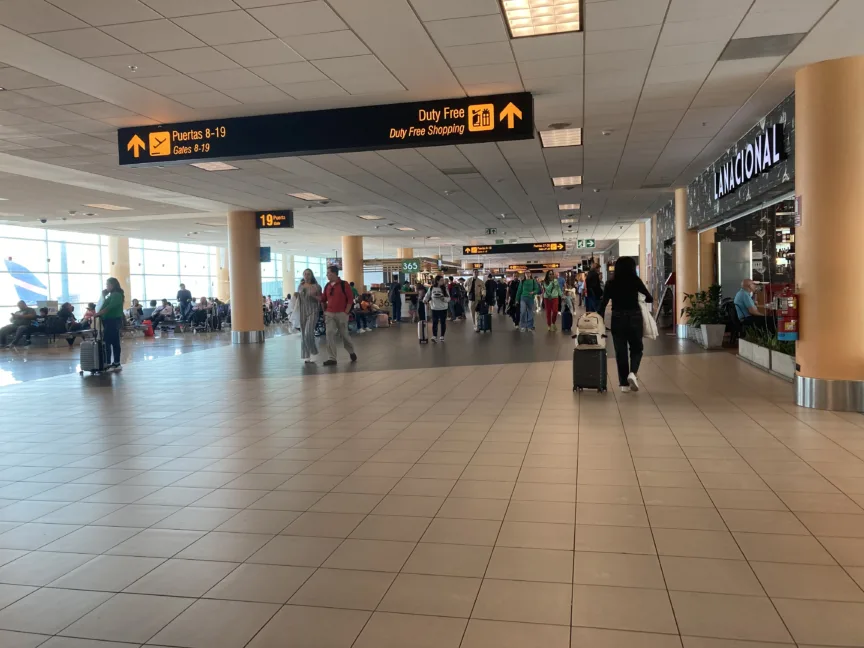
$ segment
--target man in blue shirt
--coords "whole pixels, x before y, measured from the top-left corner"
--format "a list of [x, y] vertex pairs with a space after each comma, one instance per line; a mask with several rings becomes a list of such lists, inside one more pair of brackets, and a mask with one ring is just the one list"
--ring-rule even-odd
[[768, 316], [761, 313], [756, 306], [752, 296], [756, 286], [752, 279], [746, 279], [742, 281], [742, 286], [734, 298], [734, 303], [737, 315], [743, 329], [756, 327], [773, 332], [777, 331], [773, 317]]

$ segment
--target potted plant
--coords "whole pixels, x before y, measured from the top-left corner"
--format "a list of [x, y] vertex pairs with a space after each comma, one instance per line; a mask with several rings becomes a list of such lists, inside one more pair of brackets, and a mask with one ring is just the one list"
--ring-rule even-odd
[[726, 326], [723, 319], [723, 314], [720, 307], [721, 287], [715, 283], [706, 291], [701, 291], [692, 294], [684, 293], [685, 306], [681, 309], [681, 316], [688, 316], [688, 322], [691, 331], [695, 329], [701, 333], [701, 339], [697, 339], [705, 349], [714, 349], [722, 347]]

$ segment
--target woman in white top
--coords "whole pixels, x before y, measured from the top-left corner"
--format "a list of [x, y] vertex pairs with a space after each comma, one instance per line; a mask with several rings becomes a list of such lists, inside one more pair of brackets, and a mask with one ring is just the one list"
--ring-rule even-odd
[[320, 301], [321, 295], [321, 288], [310, 269], [306, 269], [303, 273], [303, 282], [298, 290], [298, 301], [294, 311], [299, 311], [301, 334], [301, 356], [307, 364], [313, 363], [311, 357], [318, 354], [318, 350], [315, 335], [315, 328], [319, 318], [321, 307]]
[[[439, 275], [434, 278], [431, 289], [425, 295], [424, 302], [429, 304], [432, 312], [432, 330], [433, 334], [432, 339], [433, 342], [444, 342], [444, 337], [446, 333], [446, 324], [450, 298], [447, 289], [445, 281], [443, 276]], [[440, 322], [440, 337], [438, 337], [438, 328]]]

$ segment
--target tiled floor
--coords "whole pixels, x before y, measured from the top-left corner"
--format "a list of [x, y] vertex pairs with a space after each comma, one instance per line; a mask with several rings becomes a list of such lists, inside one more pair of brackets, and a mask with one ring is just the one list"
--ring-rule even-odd
[[[127, 367], [123, 374], [90, 380], [69, 376], [0, 388], [0, 647], [5, 648], [115, 648], [145, 645], [186, 648], [736, 648], [864, 646], [864, 417], [800, 410], [791, 405], [791, 386], [746, 366], [729, 353], [654, 355], [645, 360], [639, 394], [571, 392], [569, 360], [541, 339], [500, 332], [481, 340], [467, 335], [463, 347], [416, 349], [413, 328], [393, 333], [393, 354], [463, 353], [458, 366], [382, 369], [362, 366], [374, 343], [360, 339], [360, 365], [299, 375], [292, 338], [269, 340], [264, 349], [224, 347]], [[471, 345], [506, 342], [509, 355], [553, 357], [543, 361], [469, 365]]]

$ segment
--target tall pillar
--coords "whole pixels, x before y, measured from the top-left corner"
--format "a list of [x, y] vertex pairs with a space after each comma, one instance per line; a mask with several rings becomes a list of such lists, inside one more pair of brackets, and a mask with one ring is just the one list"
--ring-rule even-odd
[[864, 105], [864, 55], [821, 62], [800, 69], [796, 74], [795, 90], [796, 120], [795, 185], [798, 196], [801, 224], [795, 228], [795, 279], [799, 296], [799, 336], [796, 355], [797, 370], [796, 399], [799, 406], [840, 411], [864, 411], [864, 337], [861, 333], [861, 324], [864, 319], [864, 303], [860, 298], [860, 260], [864, 229], [860, 206], [864, 203], [864, 122], [860, 119]]
[[230, 285], [229, 266], [227, 249], [223, 248], [217, 248], [216, 288], [215, 293], [217, 298], [224, 303], [230, 301]]
[[129, 239], [126, 237], [118, 237], [110, 236], [108, 243], [108, 249], [109, 267], [106, 274], [115, 277], [119, 282], [124, 291], [131, 291], [131, 273], [129, 257]]
[[264, 327], [262, 305], [262, 292], [260, 258], [260, 236], [256, 225], [254, 212], [246, 211], [234, 211], [228, 213], [228, 232], [232, 343], [264, 343]]
[[687, 325], [688, 317], [681, 315], [681, 309], [685, 306], [684, 293], [695, 293], [698, 289], [698, 233], [694, 230], [689, 230], [687, 223], [687, 188], [677, 188], [675, 192], [674, 200], [675, 262], [676, 283], [675, 288], [676, 308], [675, 312], [678, 322], [676, 333], [679, 338], [686, 338], [688, 334]]
[[281, 257], [282, 261], [281, 266], [282, 288], [283, 297], [287, 295], [293, 295], [296, 290], [295, 277], [294, 256], [285, 254], [283, 253]]
[[402, 259], [409, 259], [414, 258], [414, 252], [413, 248], [397, 248], [397, 258]]
[[646, 223], [642, 221], [639, 225], [639, 255], [638, 259], [639, 267], [639, 274], [643, 281], [648, 286], [649, 284], [646, 277], [647, 271], [647, 258], [646, 254], [647, 250], [646, 247], [647, 243], [646, 236]]
[[342, 236], [342, 248], [343, 280], [355, 283], [355, 287], [360, 292], [365, 292], [363, 266], [363, 236]]

